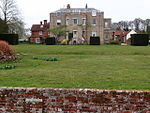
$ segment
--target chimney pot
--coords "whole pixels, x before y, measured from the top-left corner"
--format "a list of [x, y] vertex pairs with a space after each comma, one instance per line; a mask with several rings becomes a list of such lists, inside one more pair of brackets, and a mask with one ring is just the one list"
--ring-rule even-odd
[[71, 8], [69, 3], [67, 6], [67, 9], [70, 9]]
[[48, 24], [47, 23], [47, 20], [44, 20], [44, 25]]

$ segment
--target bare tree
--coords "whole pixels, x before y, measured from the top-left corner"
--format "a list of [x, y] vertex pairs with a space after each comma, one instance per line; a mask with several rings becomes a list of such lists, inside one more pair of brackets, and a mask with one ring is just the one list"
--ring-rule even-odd
[[150, 26], [150, 19], [148, 19], [144, 20], [140, 18], [137, 18], [132, 21], [120, 21], [117, 23], [113, 23], [114, 28], [118, 29], [127, 30], [133, 29], [137, 31], [143, 32], [147, 31], [148, 26]]
[[0, 0], [0, 6], [2, 18], [7, 24], [11, 22], [13, 19], [19, 15], [19, 10], [18, 12], [17, 6], [15, 0]]
[[135, 30], [140, 31], [141, 29], [142, 23], [143, 25], [143, 20], [141, 18], [137, 18], [133, 21], [135, 28]]
[[21, 17], [20, 16], [19, 9], [18, 11], [17, 5], [15, 0], [0, 0], [0, 8], [1, 18], [5, 23], [8, 27], [8, 28], [7, 32], [10, 33], [18, 33], [20, 36], [23, 35], [24, 31], [24, 22], [23, 22]]
[[117, 23], [113, 23], [114, 27], [117, 29], [128, 30], [129, 28], [129, 22], [127, 21], [120, 21]]
[[144, 22], [145, 26], [145, 31], [148, 31], [148, 27], [150, 26], [150, 19], [146, 19]]

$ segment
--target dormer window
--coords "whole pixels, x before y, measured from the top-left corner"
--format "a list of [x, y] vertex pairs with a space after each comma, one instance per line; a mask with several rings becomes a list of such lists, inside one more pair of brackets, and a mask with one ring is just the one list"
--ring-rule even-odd
[[61, 14], [61, 12], [59, 10], [57, 13], [56, 11], [56, 16], [60, 16]]

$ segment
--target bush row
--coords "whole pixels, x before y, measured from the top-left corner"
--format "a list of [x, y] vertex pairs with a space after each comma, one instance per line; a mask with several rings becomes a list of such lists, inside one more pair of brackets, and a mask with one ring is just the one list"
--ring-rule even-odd
[[6, 41], [7, 42], [12, 45], [18, 45], [18, 44], [19, 40], [18, 42], [19, 37], [18, 39], [18, 34], [0, 34], [0, 40]]

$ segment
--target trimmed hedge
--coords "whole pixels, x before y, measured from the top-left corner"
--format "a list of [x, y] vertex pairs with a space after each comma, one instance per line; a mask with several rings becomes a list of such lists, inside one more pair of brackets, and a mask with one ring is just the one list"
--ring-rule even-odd
[[90, 37], [90, 45], [100, 45], [100, 37]]
[[45, 42], [47, 46], [48, 45], [56, 45], [56, 41], [55, 37], [49, 37], [51, 38], [46, 38]]
[[19, 40], [18, 34], [0, 34], [0, 40], [6, 41], [7, 42], [12, 45], [18, 45], [19, 41], [18, 38]]
[[140, 46], [148, 46], [149, 40], [149, 34], [132, 34], [131, 37], [131, 45]]

